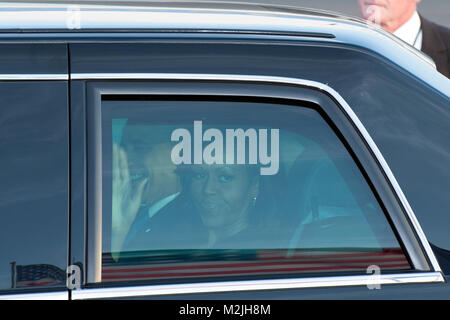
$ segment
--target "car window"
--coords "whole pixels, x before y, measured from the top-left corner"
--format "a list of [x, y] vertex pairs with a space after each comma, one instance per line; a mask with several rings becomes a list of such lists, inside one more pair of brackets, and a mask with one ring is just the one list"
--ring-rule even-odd
[[19, 290], [41, 290], [45, 287], [65, 287], [68, 250], [68, 147], [67, 84], [59, 82], [49, 82], [25, 81], [23, 82], [2, 82], [0, 89], [0, 173], [0, 291], [13, 292]]
[[306, 103], [301, 105], [227, 98], [172, 99], [152, 97], [111, 96], [103, 96], [101, 104], [102, 162], [102, 281], [183, 281], [195, 279], [222, 279], [300, 276], [341, 272], [354, 274], [366, 274], [368, 266], [375, 265], [382, 270], [409, 270], [411, 266], [381, 206], [367, 180], [340, 137], [323, 117], [319, 108]]

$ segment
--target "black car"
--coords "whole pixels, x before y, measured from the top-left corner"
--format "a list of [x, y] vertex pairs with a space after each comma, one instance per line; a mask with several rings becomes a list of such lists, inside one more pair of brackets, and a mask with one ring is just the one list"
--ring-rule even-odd
[[448, 281], [450, 273], [450, 81], [436, 71], [431, 59], [378, 27], [332, 13], [302, 9], [245, 4], [187, 3], [106, 5], [99, 2], [88, 4], [0, 4], [0, 299], [96, 299], [107, 298], [262, 299], [450, 299]]

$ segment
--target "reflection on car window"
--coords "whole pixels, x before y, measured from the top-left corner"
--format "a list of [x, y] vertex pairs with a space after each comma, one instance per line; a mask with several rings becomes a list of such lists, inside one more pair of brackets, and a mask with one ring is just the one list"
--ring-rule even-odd
[[106, 99], [102, 101], [103, 239], [103, 258], [102, 281], [181, 279], [210, 277], [231, 278], [238, 276], [272, 276], [344, 271], [364, 273], [369, 265], [378, 265], [382, 270], [411, 269], [409, 264], [380, 206], [362, 174], [338, 137], [316, 110], [304, 107], [240, 101], [182, 101]]

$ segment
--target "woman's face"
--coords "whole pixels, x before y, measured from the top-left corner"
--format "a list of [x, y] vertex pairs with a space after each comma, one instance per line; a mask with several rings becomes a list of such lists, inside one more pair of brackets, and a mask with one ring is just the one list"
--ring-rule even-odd
[[203, 222], [207, 228], [214, 229], [223, 228], [229, 232], [233, 233], [233, 228], [238, 228], [246, 223], [254, 201], [258, 194], [258, 181], [257, 177], [250, 177], [248, 168], [244, 165], [199, 165], [194, 167], [190, 188], [192, 197], [195, 205], [199, 211]]

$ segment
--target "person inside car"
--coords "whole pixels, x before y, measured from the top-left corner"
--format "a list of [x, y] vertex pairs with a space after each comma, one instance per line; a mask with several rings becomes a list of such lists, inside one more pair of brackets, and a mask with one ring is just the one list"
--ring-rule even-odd
[[[283, 175], [281, 169], [279, 174], [272, 176], [261, 176], [259, 164], [188, 164], [172, 165], [169, 153], [171, 144], [167, 144], [159, 150], [152, 148], [160, 153], [161, 165], [166, 164], [165, 172], [172, 181], [173, 188], [168, 191], [163, 205], [151, 215], [147, 214], [144, 219], [139, 219], [140, 204], [145, 198], [145, 190], [151, 186], [159, 190], [160, 186], [143, 175], [131, 183], [126, 151], [115, 146], [114, 185], [114, 197], [118, 199], [113, 211], [117, 224], [112, 225], [124, 231], [115, 234], [121, 237], [114, 240], [114, 251], [158, 250], [175, 249], [240, 248], [263, 247], [266, 241], [273, 246], [275, 242], [270, 235], [279, 231], [277, 224], [281, 222], [280, 217], [281, 195], [277, 195]], [[161, 181], [163, 187], [168, 181]]]
[[171, 143], [166, 142], [167, 130], [158, 130], [145, 126], [131, 126], [125, 127], [123, 136], [122, 147], [114, 142], [112, 165], [113, 176], [112, 183], [112, 222], [111, 251], [117, 253], [149, 219], [177, 197], [181, 189], [179, 178], [175, 172], [176, 166], [169, 161], [171, 149]]
[[273, 246], [276, 242], [269, 234], [279, 232], [279, 199], [270, 186], [269, 178], [259, 176], [259, 167], [250, 165], [204, 165], [180, 165], [177, 169], [177, 173], [180, 177], [182, 189], [178, 197], [161, 210], [150, 219], [132, 237], [126, 244], [123, 250], [211, 249], [240, 249], [264, 247], [266, 242]]

